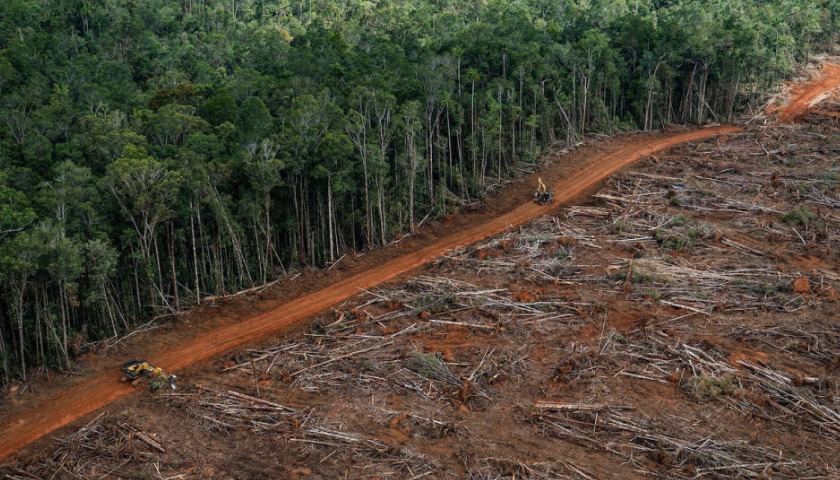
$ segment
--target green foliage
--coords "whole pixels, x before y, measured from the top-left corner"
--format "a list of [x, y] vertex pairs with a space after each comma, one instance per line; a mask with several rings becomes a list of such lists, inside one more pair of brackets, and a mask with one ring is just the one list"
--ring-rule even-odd
[[683, 214], [677, 214], [670, 219], [668, 223], [669, 227], [677, 228], [685, 226], [694, 224], [694, 220], [691, 218]]
[[781, 220], [789, 225], [793, 227], [810, 225], [815, 222], [818, 218], [817, 214], [804, 207], [797, 207], [782, 216]]
[[440, 294], [428, 294], [420, 295], [415, 301], [415, 309], [424, 311], [428, 311], [431, 313], [442, 313], [452, 310], [457, 307], [457, 296], [453, 293], [442, 293]]
[[452, 379], [453, 376], [448, 367], [444, 364], [440, 353], [434, 352], [426, 353], [414, 351], [410, 353], [404, 362], [405, 368], [414, 372], [428, 379], [443, 381]]
[[149, 226], [168, 219], [172, 213], [169, 207], [176, 198], [181, 180], [180, 174], [170, 171], [162, 164], [146, 154], [144, 149], [128, 145], [125, 149], [123, 155], [107, 167], [107, 174], [103, 179], [102, 186], [113, 194], [120, 203], [121, 207], [132, 216], [137, 214], [141, 217], [133, 221], [146, 223], [137, 227]]
[[625, 344], [629, 341], [626, 336], [617, 330], [611, 329], [609, 333], [609, 341], [612, 342], [621, 344]]
[[680, 207], [685, 206], [690, 204], [690, 199], [687, 198], [679, 195], [674, 195], [670, 200], [669, 202], [671, 206]]
[[170, 376], [165, 374], [158, 375], [154, 375], [149, 377], [147, 381], [149, 389], [153, 391], [158, 391], [170, 388], [170, 381], [174, 381], [174, 379], [170, 380]]
[[693, 219], [683, 214], [677, 214], [671, 218], [665, 226], [654, 231], [654, 239], [664, 248], [672, 250], [680, 250], [689, 248], [695, 244], [699, 239], [711, 237], [712, 233], [711, 229], [706, 225], [696, 225]]
[[777, 282], [773, 282], [758, 284], [753, 284], [748, 287], [753, 292], [762, 295], [766, 298], [778, 297], [780, 295], [784, 292], [789, 292], [792, 288], [792, 280], [781, 280]]
[[655, 301], [657, 301], [661, 298], [662, 294], [662, 293], [656, 290], [650, 289], [645, 289], [641, 291], [641, 295], [649, 297]]
[[649, 270], [635, 265], [615, 270], [610, 276], [612, 279], [623, 282], [627, 280], [629, 270], [630, 280], [633, 284], [639, 285], [651, 283], [658, 280], [655, 272]]
[[25, 194], [11, 187], [4, 185], [4, 177], [0, 173], [0, 241], [6, 236], [20, 231], [35, 220], [37, 216], [35, 212], [31, 207], [30, 202]]
[[668, 233], [662, 230], [657, 230], [653, 233], [656, 240], [664, 248], [672, 250], [680, 250], [688, 248], [694, 245], [695, 237], [681, 232], [675, 233]]
[[227, 122], [233, 122], [236, 120], [237, 106], [235, 101], [229, 93], [225, 92], [220, 92], [203, 102], [201, 111], [203, 116], [211, 125], [217, 126]]
[[717, 399], [721, 397], [732, 396], [738, 390], [739, 386], [737, 379], [732, 375], [728, 374], [721, 377], [707, 376], [701, 376], [695, 379], [692, 383], [692, 388], [695, 395], [699, 398], [705, 400]]

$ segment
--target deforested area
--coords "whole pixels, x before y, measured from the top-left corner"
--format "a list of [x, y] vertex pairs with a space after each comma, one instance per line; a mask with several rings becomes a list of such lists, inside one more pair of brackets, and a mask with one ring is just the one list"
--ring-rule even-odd
[[375, 288], [317, 317], [305, 331], [233, 353], [183, 372], [179, 390], [129, 397], [3, 468], [10, 478], [367, 478], [557, 478], [580, 479], [621, 478], [836, 478], [840, 425], [840, 325], [836, 319], [839, 297], [840, 175], [837, 152], [840, 124], [832, 112], [840, 103], [835, 94], [796, 125], [775, 125], [759, 116], [741, 132], [671, 148], [613, 176], [586, 202], [565, 206], [522, 227], [446, 254], [415, 275]]

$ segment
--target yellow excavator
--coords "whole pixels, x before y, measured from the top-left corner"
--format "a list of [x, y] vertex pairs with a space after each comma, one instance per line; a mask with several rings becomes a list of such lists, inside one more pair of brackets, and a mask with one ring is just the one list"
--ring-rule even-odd
[[144, 360], [132, 360], [122, 365], [122, 372], [125, 376], [120, 380], [123, 382], [130, 382], [134, 387], [145, 381], [148, 382], [150, 388], [158, 390], [167, 385], [174, 391], [176, 388], [175, 381], [176, 377], [174, 374], [170, 375], [165, 372], [162, 368], [153, 366]]
[[543, 205], [553, 203], [554, 192], [548, 189], [541, 177], [539, 177], [537, 189], [535, 193], [535, 202], [539, 205]]

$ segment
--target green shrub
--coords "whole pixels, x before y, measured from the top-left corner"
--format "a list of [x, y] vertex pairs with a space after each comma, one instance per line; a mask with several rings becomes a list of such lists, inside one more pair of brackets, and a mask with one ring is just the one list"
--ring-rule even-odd
[[811, 224], [817, 220], [817, 215], [808, 209], [803, 207], [797, 207], [787, 213], [781, 217], [781, 220], [793, 227], [801, 225], [803, 226]]
[[446, 293], [436, 294], [426, 294], [418, 296], [414, 303], [416, 309], [421, 310], [426, 310], [432, 313], [443, 313], [455, 309], [457, 306], [457, 296], [455, 293], [447, 292]]
[[690, 235], [685, 235], [679, 232], [666, 233], [664, 230], [656, 230], [654, 233], [654, 237], [659, 244], [664, 248], [674, 250], [681, 250], [693, 246], [694, 242]]
[[448, 367], [444, 364], [440, 353], [426, 353], [414, 351], [410, 353], [404, 362], [404, 367], [426, 378], [433, 380], [451, 380], [453, 376]]
[[611, 329], [609, 339], [610, 337], [610, 341], [621, 344], [626, 344], [628, 340], [626, 336], [620, 332]]
[[660, 299], [662, 295], [659, 291], [651, 289], [646, 289], [642, 290], [641, 295], [651, 297], [654, 301], [658, 301]]
[[671, 227], [676, 227], [674, 228], [695, 224], [692, 218], [686, 215], [682, 214], [678, 214], [671, 218], [668, 224]]
[[726, 396], [731, 396], [738, 390], [739, 386], [737, 380], [733, 375], [727, 374], [722, 377], [706, 376], [702, 376], [697, 379], [693, 386], [694, 393], [701, 399], [713, 399]]
[[[654, 282], [654, 277], [651, 272], [648, 272], [638, 268], [632, 267], [634, 268], [630, 268], [630, 281], [635, 284], [642, 284]], [[625, 268], [616, 270], [610, 275], [611, 278], [618, 281], [627, 281], [628, 269], [626, 266]]]

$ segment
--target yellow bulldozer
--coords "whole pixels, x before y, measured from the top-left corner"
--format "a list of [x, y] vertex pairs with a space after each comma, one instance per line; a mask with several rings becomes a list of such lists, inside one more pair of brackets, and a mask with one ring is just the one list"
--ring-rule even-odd
[[153, 366], [144, 360], [133, 360], [123, 364], [121, 371], [125, 375], [120, 381], [131, 383], [134, 387], [144, 382], [148, 383], [150, 389], [159, 390], [167, 386], [173, 390], [176, 389], [175, 381], [176, 377], [174, 374], [170, 375], [165, 372], [162, 368]]

